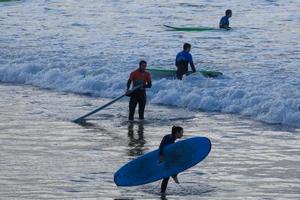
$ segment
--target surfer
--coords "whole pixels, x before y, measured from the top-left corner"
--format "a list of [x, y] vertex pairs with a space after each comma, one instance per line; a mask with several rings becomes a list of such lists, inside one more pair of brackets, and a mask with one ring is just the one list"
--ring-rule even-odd
[[[133, 121], [134, 119], [135, 107], [136, 109], [137, 104], [139, 104], [139, 111], [138, 109], [139, 115], [139, 119], [142, 120], [144, 119], [144, 111], [146, 103], [146, 92], [145, 88], [151, 88], [152, 86], [151, 76], [149, 72], [145, 71], [147, 66], [147, 62], [143, 60], [142, 59], [139, 63], [139, 68], [132, 72], [131, 73], [129, 78], [127, 82], [127, 89], [126, 93], [129, 97], [130, 95], [129, 108], [129, 121]], [[131, 83], [132, 83], [133, 87], [136, 87], [142, 85], [142, 87], [133, 92], [129, 91]]]
[[195, 66], [194, 65], [192, 56], [190, 53], [191, 48], [191, 44], [187, 43], [186, 42], [183, 46], [183, 51], [179, 52], [176, 57], [175, 66], [176, 64], [177, 69], [176, 73], [177, 79], [182, 80], [183, 75], [188, 73], [188, 65], [189, 63], [194, 74], [194, 72], [196, 72]]
[[222, 17], [219, 24], [219, 28], [223, 28], [224, 29], [229, 30], [232, 28], [230, 27], [229, 26], [229, 19], [232, 15], [232, 11], [229, 9], [228, 8], [225, 12], [225, 16]]
[[[183, 128], [179, 126], [173, 126], [172, 129], [172, 133], [164, 136], [160, 144], [159, 149], [159, 158], [160, 162], [163, 162], [165, 158], [163, 153], [164, 147], [175, 142], [175, 140], [181, 138], [183, 135]], [[161, 194], [164, 195], [165, 195], [165, 191], [166, 191], [169, 179], [169, 177], [165, 178], [164, 178], [161, 185]], [[176, 174], [172, 176], [173, 180], [178, 184], [179, 184], [179, 182], [177, 178], [177, 174]]]

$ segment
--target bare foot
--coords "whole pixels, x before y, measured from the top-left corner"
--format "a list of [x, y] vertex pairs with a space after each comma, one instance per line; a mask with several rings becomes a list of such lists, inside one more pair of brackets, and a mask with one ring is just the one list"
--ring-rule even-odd
[[161, 192], [160, 195], [161, 195], [161, 199], [164, 200], [166, 199], [166, 193], [165, 192]]

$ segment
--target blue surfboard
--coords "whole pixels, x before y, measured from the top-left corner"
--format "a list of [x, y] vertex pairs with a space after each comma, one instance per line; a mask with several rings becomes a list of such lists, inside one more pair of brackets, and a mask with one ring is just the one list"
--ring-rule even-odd
[[209, 153], [211, 149], [211, 143], [209, 139], [205, 137], [195, 137], [177, 142], [173, 144], [167, 145], [164, 149], [164, 161], [159, 163], [159, 151], [155, 150], [137, 158], [133, 160], [126, 164], [117, 171], [114, 175], [114, 181], [117, 186], [134, 186], [141, 185], [149, 183], [174, 175], [187, 169], [195, 165], [204, 159]]

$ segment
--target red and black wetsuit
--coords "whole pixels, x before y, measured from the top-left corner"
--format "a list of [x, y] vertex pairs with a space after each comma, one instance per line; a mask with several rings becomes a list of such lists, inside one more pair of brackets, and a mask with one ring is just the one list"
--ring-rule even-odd
[[146, 92], [145, 88], [151, 88], [152, 85], [151, 76], [149, 72], [138, 69], [131, 73], [127, 83], [127, 89], [129, 89], [132, 81], [134, 87], [136, 87], [140, 85], [144, 85], [143, 86], [142, 88], [135, 91], [131, 94], [131, 97], [129, 103], [129, 120], [134, 120], [134, 115], [137, 104], [139, 104], [139, 119], [144, 119], [144, 111], [146, 103]]

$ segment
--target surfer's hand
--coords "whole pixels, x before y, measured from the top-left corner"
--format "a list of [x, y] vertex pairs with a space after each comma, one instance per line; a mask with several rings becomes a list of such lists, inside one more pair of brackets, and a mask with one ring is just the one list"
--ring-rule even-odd
[[125, 93], [126, 96], [130, 96], [131, 92], [128, 88]]
[[162, 155], [159, 156], [159, 161], [162, 162], [164, 161], [164, 156]]

